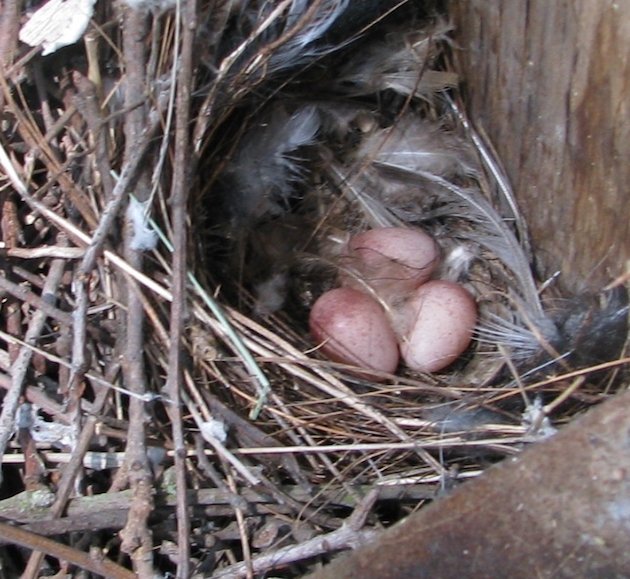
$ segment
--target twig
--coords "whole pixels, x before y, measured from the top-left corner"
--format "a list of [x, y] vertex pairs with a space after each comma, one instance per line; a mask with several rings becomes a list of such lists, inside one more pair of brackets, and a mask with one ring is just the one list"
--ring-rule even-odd
[[[136, 573], [141, 577], [154, 577], [152, 536], [148, 526], [148, 519], [154, 507], [152, 476], [147, 455], [145, 427], [145, 406], [142, 400], [134, 397], [129, 400], [129, 423], [125, 459], [129, 482], [133, 496], [126, 525], [120, 534], [122, 539], [121, 550], [130, 555]], [[123, 372], [127, 387], [140, 397], [147, 392], [147, 380], [144, 366], [145, 324], [142, 302], [137, 286], [130, 280], [126, 280], [127, 315], [126, 341], [123, 354]], [[127, 105], [138, 101], [146, 92], [145, 77], [146, 53], [144, 42], [147, 31], [146, 18], [142, 11], [129, 8], [124, 11], [123, 42], [127, 76], [125, 99]], [[147, 119], [144, 107], [138, 107], [125, 114], [125, 161], [121, 178], [115, 188], [109, 205], [122, 206], [123, 194], [128, 192], [128, 186], [122, 191], [119, 186], [127, 169], [132, 165], [137, 166], [135, 149], [137, 140], [143, 134]], [[125, 220], [124, 239], [124, 253], [127, 262], [140, 272], [143, 268], [143, 253], [131, 247], [134, 233], [132, 220], [127, 216]], [[136, 195], [142, 202], [148, 198], [147, 170], [143, 168], [136, 182]]]
[[195, 435], [195, 456], [198, 462], [199, 467], [207, 478], [211, 480], [218, 490], [229, 493], [230, 497], [230, 503], [234, 509], [238, 508], [242, 510], [246, 509], [248, 504], [244, 498], [237, 493], [233, 493], [228, 487], [227, 483], [222, 479], [220, 474], [214, 466], [209, 460], [204, 451], [204, 443], [203, 438], [199, 435]]
[[[37, 387], [33, 386], [28, 386], [24, 389], [24, 393], [26, 400], [39, 407], [49, 415], [54, 417], [64, 423], [68, 423], [61, 405], [52, 400]], [[3, 374], [0, 374], [0, 388], [7, 390], [9, 390], [11, 386], [11, 381], [9, 377]], [[3, 460], [9, 461], [12, 455], [4, 455]]]
[[[222, 488], [196, 489], [188, 492], [188, 502], [196, 507], [205, 507], [205, 512], [221, 516], [228, 514], [237, 506], [253, 515], [258, 515], [272, 511], [276, 513], [292, 513], [292, 506], [282, 504], [268, 493], [245, 487], [240, 488], [237, 496], [227, 488], [225, 482], [221, 481]], [[103, 514], [104, 526], [113, 518], [118, 519], [119, 512], [126, 516], [133, 496], [130, 490], [71, 498], [66, 505], [65, 516], [59, 521], [66, 523], [66, 531], [85, 530], [84, 519], [91, 513]], [[46, 529], [46, 522], [51, 520], [47, 501], [42, 507], [40, 498], [33, 491], [21, 493], [0, 501], [0, 517], [16, 522]], [[379, 500], [395, 500], [402, 504], [414, 505], [420, 501], [434, 499], [436, 494], [434, 484], [441, 482], [435, 477], [431, 483], [400, 484], [396, 483], [379, 485]], [[341, 486], [326, 486], [314, 489], [320, 502], [335, 507], [353, 508], [358, 504]], [[296, 486], [284, 486], [279, 489], [296, 502], [305, 502], [311, 499], [311, 492]], [[160, 510], [165, 510], [166, 518], [177, 505], [177, 498], [174, 494], [157, 492]], [[352, 485], [354, 495], [363, 496], [373, 489], [373, 485]], [[64, 458], [73, 458], [64, 453], [50, 453], [43, 450], [42, 455], [46, 461], [56, 460], [56, 454], [65, 454]], [[97, 461], [86, 455], [84, 462], [85, 467], [93, 466]], [[479, 473], [472, 473], [469, 479]], [[19, 455], [10, 455], [12, 459]], [[101, 528], [95, 525], [94, 530]]]
[[[366, 543], [376, 538], [380, 531], [372, 528], [362, 529], [366, 519], [378, 496], [378, 491], [374, 490], [368, 493], [342, 527], [330, 533], [319, 536], [307, 541], [256, 557], [252, 559], [251, 565], [255, 573], [261, 573], [321, 554], [348, 548], [353, 548]], [[247, 572], [247, 564], [239, 563], [216, 573], [213, 577], [235, 578], [244, 576]]]
[[[254, 570], [251, 562], [252, 556], [251, 552], [249, 536], [243, 511], [237, 504], [234, 508], [240, 540], [240, 541], [243, 552], [243, 557], [245, 565], [245, 574], [248, 579], [253, 579], [254, 575]], [[228, 484], [231, 491], [236, 495], [237, 489], [236, 484], [233, 476], [228, 473], [227, 480]]]
[[64, 259], [76, 259], [81, 258], [85, 255], [85, 250], [73, 247], [53, 246], [41, 246], [36, 248], [14, 248], [6, 251], [7, 256], [23, 259], [59, 258]]
[[[104, 387], [124, 394], [130, 397], [146, 402], [161, 398], [158, 394], [147, 392], [138, 393], [130, 389], [121, 388], [94, 371], [85, 373], [84, 377], [89, 379], [96, 386]], [[0, 337], [8, 343], [18, 345], [28, 349], [48, 360], [55, 363], [64, 368], [71, 368], [71, 363], [60, 357], [54, 355], [43, 349], [31, 345], [0, 330]], [[85, 409], [90, 410], [91, 404], [84, 401]]]
[[[22, 347], [17, 358], [11, 368], [11, 388], [7, 391], [3, 400], [2, 411], [0, 415], [0, 463], [8, 442], [12, 435], [15, 421], [15, 414], [22, 394], [24, 382], [33, 353], [30, 348]], [[49, 299], [54, 298], [65, 268], [65, 260], [54, 260], [51, 264], [49, 272], [42, 292], [42, 296]], [[39, 310], [34, 312], [25, 336], [25, 342], [30, 343], [36, 342], [40, 335], [47, 317], [45, 311]], [[2, 477], [0, 472], [0, 481]]]
[[[49, 513], [52, 518], [58, 518], [62, 515], [74, 486], [77, 473], [82, 466], [83, 457], [87, 451], [92, 440], [96, 418], [90, 417], [86, 423], [80, 440], [74, 450], [73, 455], [63, 474], [59, 487], [55, 501], [50, 508]], [[44, 553], [42, 550], [34, 550], [29, 558], [28, 562], [22, 577], [24, 579], [29, 579], [38, 577]]]
[[166, 389], [172, 404], [167, 407], [171, 421], [175, 458], [177, 501], [177, 532], [179, 553], [176, 578], [188, 579], [190, 572], [190, 547], [189, 543], [190, 517], [188, 510], [185, 455], [186, 451], [180, 397], [183, 380], [181, 345], [186, 314], [187, 246], [187, 209], [190, 178], [189, 159], [192, 154], [189, 129], [193, 68], [193, 57], [194, 37], [197, 24], [197, 0], [189, 0], [182, 7], [178, 1], [176, 12], [176, 48], [180, 29], [183, 25], [183, 31], [177, 85], [177, 93], [174, 166], [170, 200], [171, 206], [171, 220], [173, 231], [172, 286], [173, 300], [171, 308], [169, 335], [170, 339], [168, 355], [169, 364]]
[[[66, 173], [66, 169], [59, 160], [49, 144], [39, 130], [29, 117], [25, 115], [13, 98], [13, 93], [8, 85], [5, 74], [0, 74], [0, 84], [6, 100], [17, 120], [17, 129], [20, 134], [33, 153], [31, 159], [40, 158], [46, 167], [49, 175], [54, 176], [60, 187], [70, 201], [85, 220], [91, 228], [96, 226], [96, 220], [91, 207], [85, 195]], [[15, 186], [21, 197], [23, 190], [27, 190], [26, 186], [21, 187]], [[5, 167], [12, 164], [3, 159], [2, 163]], [[54, 182], [51, 177], [47, 185], [48, 187]], [[7, 170], [7, 174], [13, 182], [14, 178]]]
[[[7, 69], [12, 63], [15, 51], [16, 53], [18, 36], [20, 11], [21, 2], [18, 0], [4, 0], [0, 15], [0, 64]], [[2, 99], [0, 94], [0, 106], [2, 103]]]
[[0, 539], [10, 543], [28, 548], [40, 553], [49, 555], [68, 562], [81, 568], [109, 579], [135, 579], [135, 574], [129, 571], [107, 559], [97, 559], [81, 551], [28, 531], [0, 522]]
[[76, 70], [73, 74], [73, 82], [78, 91], [75, 100], [76, 107], [85, 120], [94, 140], [94, 153], [103, 188], [103, 198], [106, 202], [112, 198], [115, 185], [111, 172], [111, 166], [108, 155], [107, 136], [104, 122], [101, 117], [96, 88], [93, 83]]

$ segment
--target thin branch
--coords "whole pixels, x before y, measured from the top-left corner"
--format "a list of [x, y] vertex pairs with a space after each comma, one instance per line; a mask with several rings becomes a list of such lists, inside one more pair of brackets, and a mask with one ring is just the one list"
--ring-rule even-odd
[[[155, 572], [153, 564], [153, 540], [148, 525], [148, 519], [154, 507], [152, 475], [147, 454], [145, 426], [145, 405], [141, 397], [148, 391], [144, 362], [145, 328], [144, 312], [139, 288], [130, 280], [126, 280], [127, 307], [126, 316], [126, 341], [123, 354], [123, 370], [126, 386], [140, 398], [132, 397], [129, 401], [129, 415], [128, 436], [125, 455], [126, 468], [133, 497], [126, 525], [120, 534], [122, 539], [121, 550], [129, 554], [133, 562], [135, 572], [141, 577], [153, 577]], [[146, 53], [144, 41], [148, 30], [146, 15], [141, 11], [128, 8], [124, 10], [123, 43], [126, 66], [126, 85], [125, 102], [128, 106], [145, 96], [146, 88], [145, 81]], [[125, 157], [123, 176], [130, 163], [134, 163], [136, 144], [147, 122], [147, 115], [144, 107], [138, 107], [125, 114]], [[125, 220], [124, 237], [124, 254], [127, 262], [138, 271], [143, 271], [144, 263], [142, 251], [133, 248], [134, 224], [128, 215]], [[135, 193], [140, 202], [148, 199], [148, 168], [143, 167], [136, 180]], [[111, 202], [122, 204], [130, 188], [124, 188], [125, 196], [118, 199], [118, 183], [114, 190]]]
[[13, 544], [28, 548], [40, 553], [49, 555], [68, 562], [81, 568], [109, 579], [135, 579], [135, 574], [129, 571], [107, 559], [98, 559], [76, 549], [28, 531], [0, 522], [0, 539]]
[[277, 550], [254, 558], [249, 562], [245, 562], [234, 565], [216, 573], [212, 577], [236, 578], [246, 576], [250, 562], [252, 571], [258, 574], [282, 567], [294, 562], [314, 557], [321, 554], [359, 546], [375, 539], [380, 531], [374, 528], [362, 529], [366, 519], [378, 496], [378, 491], [370, 491], [345, 523], [339, 529], [304, 542]]
[[[7, 444], [13, 433], [15, 421], [15, 416], [23, 390], [24, 382], [33, 353], [29, 347], [22, 347], [17, 358], [11, 368], [11, 388], [7, 391], [3, 400], [2, 411], [0, 415], [0, 462], [5, 452]], [[65, 268], [65, 260], [54, 260], [51, 264], [42, 293], [44, 299], [54, 299]], [[37, 341], [43, 329], [47, 316], [44, 311], [40, 310], [34, 312], [27, 330], [24, 341], [30, 344]], [[0, 481], [2, 476], [0, 472]]]
[[[178, 539], [179, 554], [176, 575], [178, 579], [187, 579], [190, 574], [190, 548], [189, 544], [190, 518], [188, 510], [185, 455], [186, 451], [181, 410], [180, 393], [183, 383], [181, 348], [186, 312], [187, 251], [187, 212], [190, 177], [189, 170], [189, 160], [191, 153], [189, 128], [193, 70], [193, 52], [197, 13], [196, 0], [190, 0], [183, 5], [183, 31], [177, 91], [174, 167], [170, 201], [173, 233], [172, 288], [173, 298], [170, 321], [170, 340], [168, 357], [169, 363], [166, 390], [172, 403], [167, 407], [171, 421], [175, 454], [176, 483], [178, 500], [177, 513]], [[176, 33], [182, 25], [181, 14], [182, 7], [178, 1], [176, 13]]]

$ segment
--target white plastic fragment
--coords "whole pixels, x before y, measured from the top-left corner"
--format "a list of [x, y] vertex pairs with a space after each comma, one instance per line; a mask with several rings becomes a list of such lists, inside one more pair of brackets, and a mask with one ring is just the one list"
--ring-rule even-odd
[[79, 40], [83, 35], [93, 14], [95, 0], [51, 0], [40, 7], [22, 27], [19, 33], [19, 39], [26, 44], [33, 47], [42, 45], [43, 50], [42, 55], [52, 54], [60, 48], [73, 44]]

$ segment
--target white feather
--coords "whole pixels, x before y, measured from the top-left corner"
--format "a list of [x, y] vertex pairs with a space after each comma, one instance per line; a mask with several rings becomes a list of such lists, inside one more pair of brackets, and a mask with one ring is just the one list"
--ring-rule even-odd
[[30, 46], [42, 46], [44, 56], [55, 52], [60, 48], [73, 44], [82, 37], [92, 16], [95, 0], [51, 0], [40, 7], [22, 27], [19, 33], [19, 39]]

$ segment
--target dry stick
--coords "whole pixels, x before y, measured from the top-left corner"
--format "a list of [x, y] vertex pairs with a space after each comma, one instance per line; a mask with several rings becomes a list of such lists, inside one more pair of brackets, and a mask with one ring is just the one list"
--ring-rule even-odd
[[[251, 562], [251, 548], [244, 515], [242, 509], [237, 506], [234, 509], [241, 544], [243, 553], [243, 557], [246, 568], [245, 574], [248, 579], [254, 579], [254, 571]], [[227, 481], [230, 489], [233, 493], [237, 493], [236, 483], [232, 474], [227, 474]]]
[[[94, 370], [84, 376], [89, 379], [94, 386], [105, 387], [122, 393], [128, 396], [136, 398], [145, 402], [155, 400], [158, 396], [150, 392], [139, 394], [133, 391], [122, 388], [116, 385], [101, 375], [97, 374], [98, 370]], [[26, 342], [15, 337], [0, 330], [0, 338], [10, 344], [16, 344], [20, 346], [29, 348], [35, 354], [58, 365], [64, 369], [70, 368], [72, 364], [61, 357], [54, 355], [43, 349], [32, 346]], [[93, 404], [84, 400], [83, 405], [85, 410], [92, 411]], [[71, 423], [71, 421], [66, 415], [66, 422]]]
[[[260, 483], [276, 500], [280, 504], [289, 505], [297, 513], [302, 513], [309, 521], [322, 526], [331, 526], [331, 519], [320, 515], [317, 512], [283, 493], [277, 486], [260, 472], [254, 475], [245, 464], [241, 461], [217, 439], [206, 434], [205, 438], [208, 443], [212, 445], [216, 454], [227, 462], [240, 473], [242, 478], [253, 486]], [[205, 402], [198, 402], [205, 415], [221, 415], [223, 420], [229, 424], [235, 420], [229, 417], [233, 412], [223, 407], [219, 413], [214, 407], [211, 414], [205, 406]], [[181, 395], [193, 417], [201, 427], [201, 416], [186, 394], [185, 390], [182, 390]], [[280, 454], [285, 447], [277, 446]], [[191, 383], [191, 377], [187, 375], [187, 380]], [[289, 472], [294, 470], [285, 465]], [[255, 481], [251, 480], [255, 476]]]
[[86, 122], [94, 140], [94, 153], [105, 196], [105, 200], [109, 200], [115, 187], [114, 180], [111, 173], [111, 166], [108, 153], [107, 133], [104, 129], [106, 126], [101, 116], [97, 92], [93, 83], [76, 70], [73, 74], [73, 82], [78, 91], [75, 97], [75, 105]]
[[[9, 188], [5, 188], [0, 194], [0, 230], [2, 234], [2, 241], [8, 250], [15, 249], [20, 243], [21, 233], [22, 235], [15, 196]], [[23, 316], [19, 297], [18, 300], [7, 299], [4, 304], [4, 312], [6, 323], [6, 331], [13, 335], [20, 335], [22, 331]], [[9, 363], [13, 363], [19, 352], [19, 348], [11, 344], [8, 344]], [[0, 277], [0, 281], [8, 281], [4, 275]]]
[[[196, 0], [190, 0], [183, 5], [183, 29], [178, 76], [177, 93], [174, 164], [170, 199], [171, 207], [171, 221], [173, 230], [172, 289], [173, 296], [170, 321], [169, 367], [166, 384], [166, 392], [173, 404], [167, 406], [171, 421], [175, 454], [178, 541], [179, 553], [176, 578], [188, 579], [190, 572], [190, 549], [189, 542], [190, 522], [187, 499], [186, 468], [186, 451], [180, 402], [180, 389], [183, 385], [181, 347], [185, 318], [187, 268], [186, 257], [187, 235], [187, 206], [190, 177], [189, 171], [191, 151], [189, 131], [193, 65], [193, 52], [197, 13]], [[178, 2], [175, 27], [177, 36], [182, 25], [180, 4]]]
[[[125, 452], [125, 463], [130, 486], [133, 496], [126, 525], [120, 533], [122, 539], [121, 550], [130, 555], [136, 574], [141, 577], [153, 577], [155, 573], [153, 562], [153, 539], [147, 523], [154, 506], [152, 476], [147, 455], [145, 425], [146, 418], [144, 402], [133, 396], [129, 401], [129, 418], [128, 437]], [[144, 332], [145, 320], [139, 288], [131, 280], [127, 280], [127, 325], [123, 356], [123, 374], [127, 387], [140, 397], [147, 392], [147, 379], [144, 364]], [[148, 31], [146, 14], [142, 10], [126, 9], [124, 13], [123, 36], [123, 47], [126, 66], [126, 81], [125, 102], [127, 106], [138, 101], [148, 91], [145, 82], [146, 52], [144, 40]], [[125, 140], [125, 165], [133, 156], [137, 140], [142, 133], [147, 120], [146, 110], [143, 106], [127, 111], [124, 124]], [[135, 229], [129, 215], [125, 220], [124, 243], [124, 252], [127, 262], [140, 272], [143, 268], [143, 253], [131, 247]], [[137, 180], [135, 194], [142, 203], [148, 198], [145, 168]]]
[[[0, 142], [0, 166], [5, 169], [14, 187], [19, 191], [22, 198], [28, 205], [47, 219], [62, 231], [66, 233], [71, 240], [80, 245], [89, 246], [92, 242], [92, 238], [71, 222], [48, 208], [29, 193], [26, 187], [17, 174]], [[106, 260], [124, 274], [136, 280], [162, 298], [170, 302], [172, 298], [170, 291], [143, 273], [132, 267], [120, 256], [109, 250], [104, 250], [103, 254]]]
[[[40, 388], [32, 386], [27, 386], [24, 390], [24, 394], [27, 401], [39, 407], [50, 416], [65, 424], [67, 421], [62, 406], [48, 397]], [[8, 376], [0, 373], [0, 388], [9, 390], [11, 386], [11, 381]], [[2, 458], [8, 463], [9, 459], [12, 455], [8, 455]]]
[[[240, 495], [231, 491], [217, 470], [205, 454], [205, 446], [203, 437], [199, 435], [195, 435], [195, 455], [197, 460], [198, 466], [205, 476], [210, 479], [217, 489], [228, 494], [231, 505], [233, 509], [237, 509], [246, 510], [248, 506], [248, 502]], [[197, 500], [197, 505], [200, 503]]]
[[[252, 516], [273, 513], [293, 513], [293, 507], [281, 503], [267, 492], [241, 487], [236, 497], [226, 486], [223, 480], [216, 472], [221, 488], [206, 488], [189, 491], [190, 500], [199, 508], [204, 506], [205, 521], [211, 515], [224, 516], [237, 506], [245, 511], [252, 505]], [[108, 526], [108, 521], [122, 513], [126, 515], [133, 497], [129, 490], [73, 498], [68, 501], [64, 518], [57, 523], [67, 525], [64, 531], [85, 530], [84, 517], [102, 515], [103, 520], [91, 530], [99, 530]], [[0, 517], [41, 530], [42, 534], [51, 532], [50, 519], [47, 509], [41, 507], [42, 494], [35, 491], [24, 491], [0, 502]], [[407, 505], [417, 505], [418, 501], [435, 499], [435, 487], [430, 483], [439, 482], [436, 477], [428, 483], [378, 485], [379, 500], [396, 500]], [[338, 507], [353, 508], [359, 503], [350, 498], [342, 487], [336, 486], [315, 489], [321, 502]], [[177, 498], [169, 493], [160, 492], [160, 518], [169, 518], [177, 503]], [[300, 503], [311, 499], [311, 492], [296, 486], [281, 487], [281, 491]], [[370, 484], [353, 486], [355, 494], [364, 496], [375, 487]], [[54, 453], [43, 453], [45, 460], [55, 460]], [[479, 473], [466, 473], [466, 478], [476, 477]]]
[[[51, 294], [54, 296], [59, 281], [61, 281], [65, 264], [64, 260], [54, 260], [51, 265], [51, 269], [49, 275], [54, 272], [53, 268], [58, 269], [54, 275], [59, 279], [53, 286], [47, 289], [48, 279], [42, 289], [42, 301], [46, 303], [46, 297]], [[24, 375], [35, 350], [30, 346], [35, 341], [35, 337], [29, 338], [31, 327], [24, 338], [25, 344], [22, 345], [20, 353], [16, 362], [22, 357], [25, 361], [22, 371]], [[28, 578], [37, 576], [43, 555], [38, 551], [33, 551], [30, 556], [23, 577]], [[40, 329], [37, 332], [37, 336], [47, 317], [45, 310], [37, 310], [33, 317], [33, 322], [38, 315], [41, 319]], [[4, 399], [3, 414], [5, 410], [10, 409], [10, 403], [7, 398], [13, 390], [13, 386]], [[18, 372], [13, 371], [16, 368], [15, 363], [11, 372], [14, 381]], [[17, 389], [18, 398], [14, 403], [17, 405], [22, 388]], [[16, 406], [12, 414], [15, 414]], [[28, 351], [28, 354], [23, 354]]]
[[[97, 421], [96, 415], [92, 415], [86, 420], [78, 440], [73, 450], [71, 457], [63, 471], [54, 502], [49, 509], [49, 516], [54, 519], [62, 517], [75, 484], [76, 477], [83, 464], [83, 459], [88, 450], [93, 438]], [[27, 566], [21, 579], [36, 578], [40, 570], [43, 553], [39, 551], [34, 551], [29, 558]], [[92, 411], [96, 414], [100, 413], [109, 394], [109, 389], [103, 388], [98, 394], [94, 403]]]
[[[50, 509], [50, 514], [52, 518], [58, 518], [62, 515], [74, 486], [77, 473], [82, 465], [83, 457], [87, 451], [92, 440], [96, 419], [91, 416], [86, 423], [79, 441], [74, 449], [72, 458], [63, 473], [55, 501]], [[25, 569], [22, 575], [22, 579], [34, 579], [38, 577], [41, 569], [41, 564], [45, 551], [37, 549], [32, 552]]]
[[[23, 319], [23, 315], [20, 302], [16, 300], [7, 299], [4, 305], [4, 312], [6, 323], [6, 331], [12, 335], [20, 335], [22, 331]], [[19, 353], [19, 349], [13, 344], [9, 342], [7, 345], [8, 357], [8, 365], [14, 363]]]
[[85, 252], [82, 248], [55, 246], [44, 246], [32, 248], [14, 248], [5, 250], [8, 257], [16, 257], [22, 259], [35, 259], [50, 258], [73, 259], [78, 259], [82, 258]]
[[73, 314], [75, 324], [73, 335], [73, 370], [70, 380], [69, 388], [75, 387], [85, 369], [85, 337], [87, 332], [85, 323], [88, 305], [87, 285], [89, 281], [89, 275], [95, 266], [106, 239], [126, 198], [128, 189], [140, 166], [140, 162], [149, 144], [154, 131], [157, 127], [157, 121], [139, 134], [139, 138], [135, 140], [128, 159], [125, 163], [119, 179], [115, 186], [110, 199], [101, 215], [98, 226], [93, 235], [77, 273], [77, 278], [74, 284], [77, 304]]
[[[3, 402], [2, 411], [0, 415], [0, 463], [5, 452], [8, 442], [12, 435], [15, 421], [15, 415], [23, 389], [24, 380], [33, 354], [30, 348], [22, 347], [11, 369], [11, 388], [6, 392]], [[54, 260], [51, 265], [42, 293], [43, 298], [53, 299], [56, 294], [56, 290], [61, 280], [66, 262], [62, 260]], [[25, 342], [30, 343], [36, 342], [43, 328], [47, 316], [42, 309], [34, 312], [25, 336]], [[2, 479], [2, 475], [0, 470], [0, 482]]]
[[[327, 534], [316, 537], [307, 541], [256, 557], [249, 562], [253, 568], [254, 573], [261, 574], [271, 569], [280, 567], [321, 554], [328, 553], [341, 549], [354, 548], [376, 538], [380, 530], [370, 529], [362, 530], [368, 515], [378, 496], [378, 491], [373, 489], [364, 498], [341, 528]], [[213, 577], [223, 577], [236, 578], [245, 576], [248, 569], [247, 563], [239, 563], [217, 573]]]
[[70, 547], [28, 531], [0, 522], [0, 539], [24, 547], [53, 556], [108, 579], [134, 579], [136, 575], [107, 559], [100, 560], [74, 548]]
[[[85, 235], [81, 236], [81, 241], [85, 242], [87, 237], [89, 245], [79, 268], [79, 279], [75, 287], [75, 295], [77, 292], [77, 306], [73, 314], [76, 323], [73, 336], [73, 372], [71, 376], [69, 386], [73, 387], [79, 379], [85, 365], [84, 347], [86, 331], [84, 322], [87, 309], [86, 285], [88, 276], [93, 267], [125, 197], [125, 193], [136, 174], [141, 161], [153, 135], [159, 124], [159, 115], [156, 110], [150, 117], [148, 125], [134, 144], [127, 162], [115, 187], [110, 200], [101, 217], [99, 225], [91, 238]], [[24, 201], [36, 210], [44, 214], [58, 226], [64, 227], [63, 220], [29, 195], [25, 185], [20, 179], [4, 149], [0, 147], [0, 160], [12, 183]], [[65, 230], [73, 237], [78, 234], [78, 230], [70, 230], [66, 226]], [[3, 452], [0, 437], [0, 457]], [[118, 258], [116, 262], [119, 267], [122, 260]]]
[[[96, 222], [92, 208], [84, 194], [65, 172], [65, 168], [59, 160], [57, 155], [48, 144], [36, 124], [29, 115], [25, 115], [13, 98], [12, 90], [7, 83], [6, 71], [0, 70], [0, 86], [7, 101], [7, 105], [16, 119], [16, 124], [20, 135], [32, 154], [32, 158], [41, 160], [50, 175], [55, 175], [58, 184], [66, 197], [74, 206], [89, 226], [96, 227]], [[15, 187], [21, 195], [24, 187]], [[12, 182], [16, 179], [7, 172]]]

